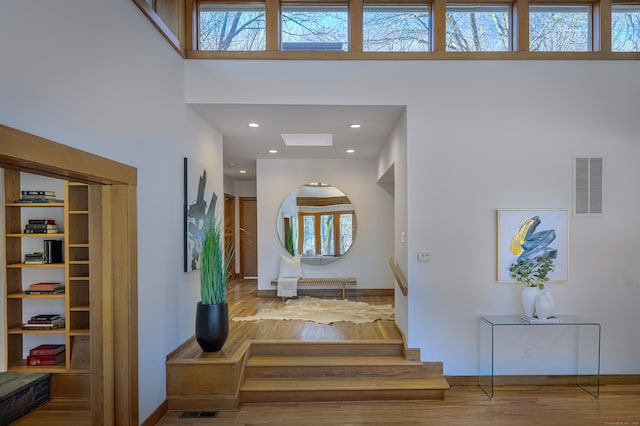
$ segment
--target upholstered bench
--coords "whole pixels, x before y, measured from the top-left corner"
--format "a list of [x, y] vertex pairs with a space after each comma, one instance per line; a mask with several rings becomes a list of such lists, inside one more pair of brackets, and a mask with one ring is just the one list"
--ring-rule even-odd
[[[345, 299], [346, 297], [346, 285], [356, 285], [357, 283], [356, 278], [352, 277], [344, 278], [305, 278], [298, 278], [297, 283], [298, 287], [305, 286], [313, 286], [342, 287], [342, 298]], [[277, 280], [272, 280], [271, 283], [272, 286], [277, 286]]]

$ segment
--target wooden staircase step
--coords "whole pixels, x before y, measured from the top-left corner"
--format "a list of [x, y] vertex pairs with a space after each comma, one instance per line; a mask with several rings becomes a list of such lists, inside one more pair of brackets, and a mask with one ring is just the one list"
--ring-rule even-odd
[[392, 357], [388, 356], [374, 357], [350, 356], [285, 356], [281, 357], [271, 356], [254, 356], [247, 360], [245, 373], [247, 377], [341, 377], [350, 376], [384, 377], [391, 376], [407, 378], [414, 377], [422, 377], [430, 374], [421, 362], [408, 360], [398, 356]]
[[242, 402], [294, 402], [317, 401], [414, 400], [444, 399], [445, 392], [449, 389], [449, 383], [442, 377], [422, 378], [418, 379], [398, 378], [350, 378], [318, 378], [314, 380], [285, 378], [277, 379], [270, 378], [252, 379], [247, 379], [240, 389], [240, 397]]
[[307, 342], [293, 341], [256, 341], [252, 342], [250, 354], [253, 356], [261, 355], [266, 356], [351, 356], [357, 355], [362, 357], [369, 356], [403, 356], [404, 345], [402, 340], [388, 340], [384, 341], [376, 340], [371, 341], [367, 340], [357, 341], [311, 341]]

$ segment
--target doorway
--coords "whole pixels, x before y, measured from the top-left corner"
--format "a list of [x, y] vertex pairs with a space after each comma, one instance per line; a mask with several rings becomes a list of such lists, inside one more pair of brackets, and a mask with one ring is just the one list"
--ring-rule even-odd
[[242, 278], [247, 279], [257, 279], [258, 274], [257, 261], [257, 201], [256, 197], [239, 197], [240, 226], [241, 230], [240, 241], [240, 273]]
[[[229, 194], [225, 193], [224, 198], [225, 236], [225, 249], [229, 249], [234, 250], [235, 244], [236, 227], [235, 224], [235, 197]], [[237, 253], [234, 253], [229, 264], [229, 276], [232, 280], [236, 278], [236, 259]]]

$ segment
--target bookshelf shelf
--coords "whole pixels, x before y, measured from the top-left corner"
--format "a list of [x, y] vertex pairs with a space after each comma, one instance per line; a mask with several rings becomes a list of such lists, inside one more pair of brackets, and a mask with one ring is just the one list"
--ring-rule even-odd
[[8, 366], [10, 371], [15, 372], [24, 372], [57, 373], [61, 373], [66, 371], [66, 367], [64, 363], [53, 365], [38, 365], [34, 366], [26, 364], [26, 359], [20, 359], [22, 360], [12, 362]]
[[90, 334], [90, 330], [88, 329], [71, 329], [68, 334], [71, 336], [89, 336]]
[[15, 293], [11, 293], [7, 295], [7, 299], [62, 299], [66, 297], [66, 293], [48, 294], [35, 294]]
[[66, 203], [62, 202], [40, 203], [21, 203], [9, 202], [5, 204], [8, 207], [22, 207], [20, 208], [29, 207], [64, 207]]
[[62, 328], [58, 328], [50, 330], [27, 330], [20, 328], [11, 328], [8, 330], [8, 334], [13, 335], [39, 334], [65, 334], [66, 331], [64, 327], [60, 327]]
[[46, 238], [55, 237], [59, 238], [64, 237], [65, 233], [12, 233], [10, 234], [6, 234], [6, 237], [11, 238]]
[[34, 268], [63, 268], [66, 266], [64, 263], [46, 264], [32, 264], [16, 263], [14, 264], [8, 264], [6, 267], [9, 269], [13, 269]]

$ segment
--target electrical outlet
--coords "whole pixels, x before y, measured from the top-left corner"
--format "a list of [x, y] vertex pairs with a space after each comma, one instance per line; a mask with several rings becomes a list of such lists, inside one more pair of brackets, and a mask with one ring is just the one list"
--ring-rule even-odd
[[418, 252], [417, 257], [418, 262], [428, 262], [430, 258], [430, 257], [429, 253], [423, 252]]
[[533, 358], [533, 348], [531, 347], [525, 347], [524, 350], [524, 358], [529, 359], [529, 358]]

